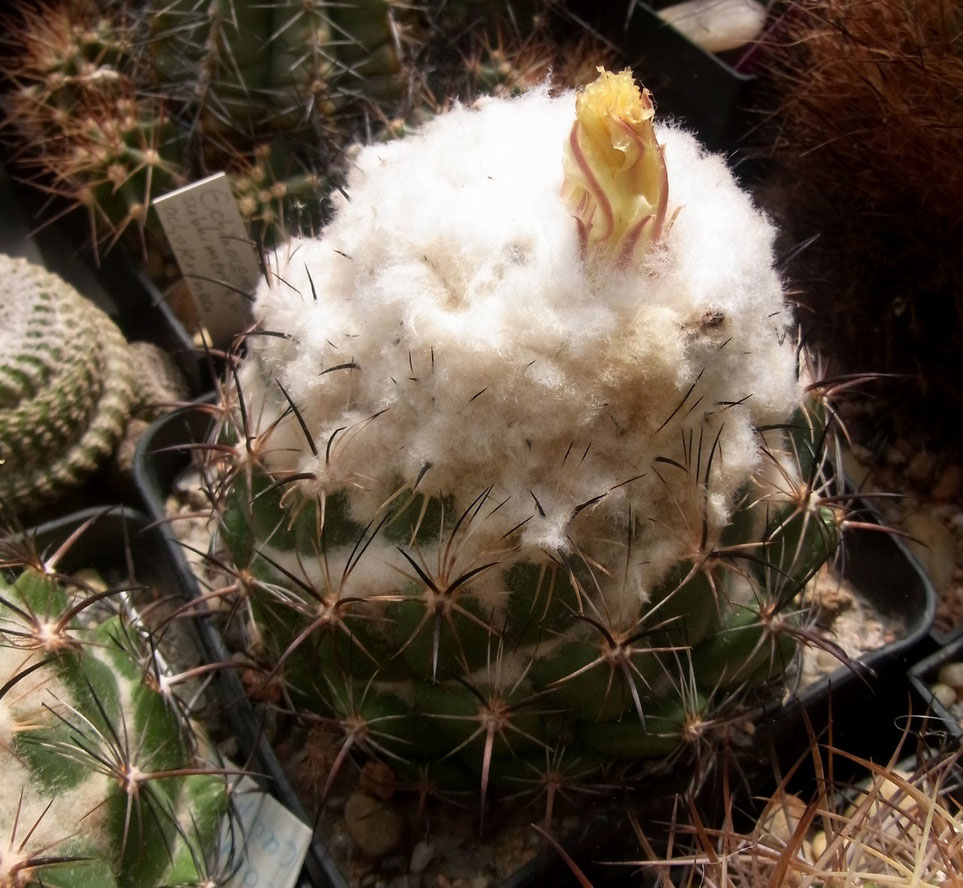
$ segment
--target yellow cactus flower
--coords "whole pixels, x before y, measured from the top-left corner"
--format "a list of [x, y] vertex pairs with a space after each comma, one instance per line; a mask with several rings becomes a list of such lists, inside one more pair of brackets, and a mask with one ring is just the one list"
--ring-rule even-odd
[[599, 67], [599, 77], [580, 92], [576, 99], [576, 118], [565, 146], [563, 159], [565, 180], [562, 192], [577, 220], [584, 250], [590, 251], [598, 247], [614, 249], [620, 261], [627, 261], [645, 244], [657, 242], [661, 237], [666, 213], [668, 186], [663, 154], [653, 129], [654, 106], [648, 90], [639, 88], [628, 68], [616, 74]]

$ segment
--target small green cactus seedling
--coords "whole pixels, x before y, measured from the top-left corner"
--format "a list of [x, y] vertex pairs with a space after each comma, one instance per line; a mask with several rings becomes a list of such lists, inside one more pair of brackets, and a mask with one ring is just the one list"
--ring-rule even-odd
[[176, 691], [179, 682], [154, 646], [150, 632], [140, 622], [123, 588], [105, 588], [95, 575], [63, 576], [56, 566], [77, 535], [45, 560], [19, 535], [3, 537], [0, 588], [0, 736], [0, 884], [7, 888], [156, 888], [160, 886], [214, 886], [231, 863], [222, 839], [222, 822], [230, 809], [228, 772], [214, 764]]
[[260, 325], [225, 390], [209, 467], [223, 543], [246, 587], [250, 650], [293, 708], [342, 732], [344, 750], [375, 755], [413, 782], [428, 778], [449, 788], [480, 787], [482, 810], [493, 788], [509, 796], [560, 774], [581, 782], [620, 779], [628, 762], [700, 758], [731, 722], [790, 670], [807, 626], [796, 610], [800, 589], [836, 548], [841, 511], [825, 467], [826, 407], [799, 379], [791, 315], [772, 259], [773, 230], [722, 164], [679, 129], [653, 126], [653, 101], [626, 73], [605, 73], [577, 95], [539, 89], [514, 99], [488, 99], [438, 117], [411, 137], [361, 150], [333, 220], [320, 237], [282, 247], [254, 306]]

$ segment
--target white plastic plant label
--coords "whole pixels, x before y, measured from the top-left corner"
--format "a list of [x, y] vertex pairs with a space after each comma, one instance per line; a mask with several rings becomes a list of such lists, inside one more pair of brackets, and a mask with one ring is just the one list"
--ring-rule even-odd
[[256, 253], [233, 196], [226, 174], [218, 173], [157, 198], [154, 206], [182, 273], [196, 302], [200, 317], [213, 345], [219, 348], [228, 348], [234, 336], [247, 326], [251, 318], [250, 301], [261, 275]]
[[[299, 875], [310, 843], [312, 830], [269, 795], [259, 790], [256, 783], [245, 777], [234, 791], [235, 821], [233, 825], [233, 837], [239, 848], [234, 862], [234, 873], [226, 888], [293, 888]], [[230, 842], [225, 842], [224, 847], [230, 847]]]

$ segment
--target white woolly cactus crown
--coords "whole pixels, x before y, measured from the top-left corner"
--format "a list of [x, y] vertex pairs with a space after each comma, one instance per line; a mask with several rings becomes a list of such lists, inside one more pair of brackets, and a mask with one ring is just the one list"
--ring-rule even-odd
[[[784, 422], [801, 400], [791, 318], [773, 262], [773, 230], [718, 157], [707, 155], [690, 135], [673, 127], [651, 128], [651, 102], [628, 74], [604, 74], [582, 94], [574, 130], [575, 95], [541, 89], [510, 100], [488, 100], [439, 116], [412, 137], [361, 149], [332, 221], [319, 239], [294, 241], [280, 252], [275, 275], [258, 292], [255, 311], [263, 329], [286, 334], [250, 339], [251, 358], [242, 368], [241, 389], [261, 428], [286, 411], [262, 456], [272, 473], [304, 473], [293, 485], [312, 500], [349, 490], [352, 517], [365, 524], [402, 488], [446, 497], [454, 519], [487, 490], [499, 532], [466, 542], [468, 563], [499, 539], [503, 565], [565, 552], [611, 564], [632, 523], [640, 555], [618, 585], [632, 596], [646, 596], [671, 565], [711, 546], [729, 519], [738, 490], [761, 465], [760, 425]], [[365, 597], [385, 590], [368, 571], [357, 570], [349, 594]], [[611, 124], [605, 152], [593, 144], [592, 112]], [[621, 190], [634, 175], [640, 185], [635, 204], [626, 208]], [[317, 445], [308, 448], [302, 421]], [[384, 561], [398, 556], [387, 543]]]

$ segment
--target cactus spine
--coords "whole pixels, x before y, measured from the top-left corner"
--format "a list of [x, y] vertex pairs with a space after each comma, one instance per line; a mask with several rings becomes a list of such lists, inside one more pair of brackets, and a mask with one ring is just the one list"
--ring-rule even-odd
[[629, 763], [645, 759], [660, 767], [686, 755], [700, 761], [732, 720], [784, 683], [805, 628], [793, 611], [799, 590], [836, 547], [840, 517], [825, 466], [825, 407], [799, 383], [790, 316], [773, 263], [771, 227], [716, 159], [678, 130], [653, 126], [652, 100], [624, 73], [604, 73], [582, 93], [550, 97], [546, 89], [441, 115], [411, 138], [362, 150], [333, 221], [318, 240], [291, 243], [255, 305], [261, 325], [225, 394], [209, 467], [223, 543], [248, 591], [250, 653], [282, 688], [286, 704], [341, 731], [343, 749], [376, 755], [413, 781], [424, 775], [449, 788], [477, 787], [483, 810], [492, 788], [510, 795], [560, 774], [577, 781], [622, 779]]
[[3, 567], [11, 572], [0, 579], [0, 754], [4, 778], [0, 794], [0, 885], [21, 888], [44, 885], [59, 888], [154, 888], [159, 885], [210, 887], [231, 858], [226, 849], [221, 860], [221, 824], [230, 807], [226, 771], [204, 761], [209, 755], [175, 692], [177, 679], [157, 651], [122, 588], [106, 588], [95, 575], [66, 576], [56, 570], [66, 546], [44, 561], [21, 537], [9, 536], [3, 538]]

